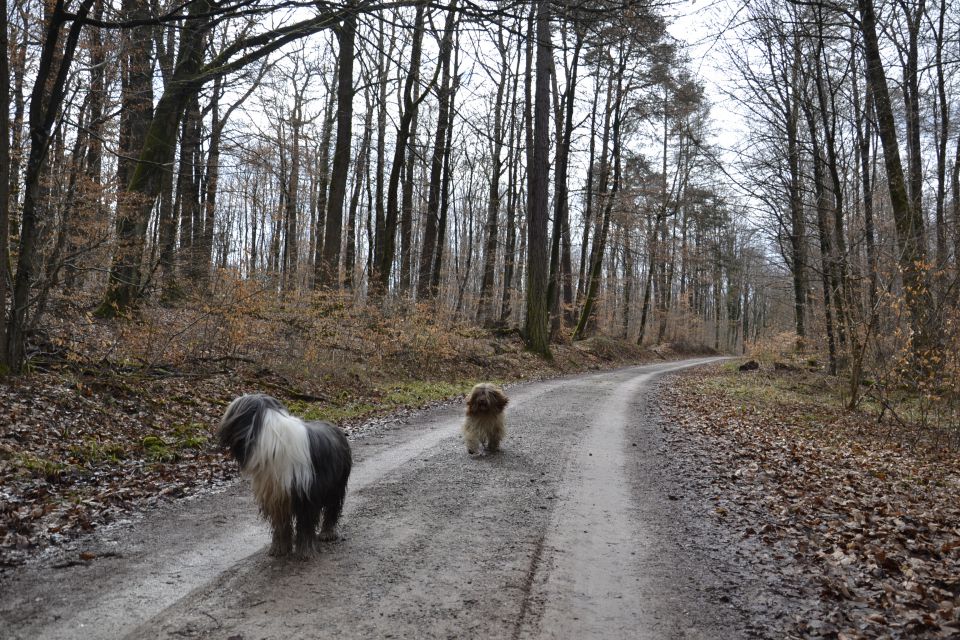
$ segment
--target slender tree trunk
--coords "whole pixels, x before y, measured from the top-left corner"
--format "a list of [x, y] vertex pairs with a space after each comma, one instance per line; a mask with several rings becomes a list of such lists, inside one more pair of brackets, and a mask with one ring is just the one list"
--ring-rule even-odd
[[954, 156], [951, 178], [952, 208], [952, 217], [954, 232], [954, 266], [957, 274], [960, 275], [960, 136], [958, 136]]
[[443, 248], [438, 246], [438, 230], [441, 183], [443, 179], [443, 168], [445, 157], [450, 153], [447, 144], [447, 128], [449, 117], [451, 83], [450, 64], [456, 18], [456, 0], [452, 0], [447, 15], [443, 38], [440, 45], [438, 64], [441, 68], [441, 82], [438, 91], [438, 106], [437, 125], [431, 162], [423, 241], [421, 248], [417, 286], [417, 299], [425, 300], [436, 295], [431, 293], [432, 269], [435, 258], [434, 254]]
[[343, 205], [346, 191], [350, 160], [350, 151], [352, 136], [353, 71], [356, 27], [356, 14], [350, 14], [344, 19], [337, 32], [340, 50], [338, 68], [337, 109], [337, 130], [332, 167], [323, 246], [323, 264], [321, 285], [331, 288], [339, 287], [339, 267], [342, 239]]
[[[947, 96], [947, 82], [945, 76], [943, 59], [945, 19], [947, 10], [946, 0], [941, 0], [939, 4], [939, 14], [934, 44], [938, 111], [936, 123], [937, 127], [936, 152], [937, 163], [936, 172], [937, 177], [935, 203], [936, 263], [938, 271], [946, 268], [948, 256], [947, 245], [947, 226], [945, 213], [947, 144], [950, 131], [950, 107]], [[955, 233], [960, 234], [960, 229], [954, 229]], [[955, 259], [960, 260], [960, 255]]]
[[386, 48], [384, 41], [385, 37], [384, 22], [382, 18], [379, 23], [377, 51], [381, 53], [378, 58], [379, 86], [378, 135], [376, 173], [376, 181], [374, 233], [375, 241], [371, 251], [369, 274], [370, 291], [375, 291], [377, 279], [376, 270], [380, 262], [384, 250], [385, 232], [384, 186], [387, 110], [388, 105], [387, 96], [387, 89], [389, 77], [389, 61], [393, 51], [394, 38], [392, 33]]
[[831, 308], [831, 299], [840, 294], [833, 286], [831, 275], [833, 273], [831, 235], [828, 222], [829, 214], [829, 206], [827, 202], [823, 164], [818, 151], [815, 146], [813, 159], [814, 171], [814, 184], [821, 257], [821, 270], [826, 330], [828, 346], [829, 370], [831, 375], [837, 375], [837, 349], [835, 337], [833, 314]]
[[925, 268], [926, 254], [923, 213], [917, 206], [921, 191], [915, 184], [913, 192], [908, 193], [900, 156], [897, 130], [878, 41], [873, 0], [857, 0], [863, 39], [867, 79], [870, 84], [882, 147], [899, 251], [899, 263], [904, 284], [906, 302], [911, 316], [910, 320], [913, 331], [912, 346], [914, 355], [922, 359], [930, 349], [936, 345], [936, 328], [933, 323], [934, 305]]
[[338, 83], [334, 81], [325, 112], [317, 155], [317, 164], [316, 168], [317, 178], [317, 218], [314, 223], [316, 230], [314, 260], [314, 273], [313, 284], [314, 288], [325, 286], [325, 264], [323, 255], [327, 214], [328, 192], [330, 181], [330, 147], [335, 106], [338, 96]]
[[825, 151], [825, 168], [829, 171], [832, 196], [833, 227], [831, 232], [833, 236], [831, 262], [831, 281], [833, 288], [833, 298], [838, 342], [841, 349], [846, 346], [847, 336], [847, 315], [846, 304], [852, 297], [848, 274], [846, 240], [844, 225], [844, 185], [840, 175], [841, 171], [840, 162], [836, 141], [836, 109], [832, 101], [832, 89], [830, 85], [829, 70], [823, 56], [823, 18], [818, 20], [818, 55], [814, 63], [815, 75], [814, 79], [823, 134], [822, 146]]
[[[222, 77], [218, 76], [214, 82], [211, 97], [210, 112], [212, 116], [205, 183], [206, 193], [204, 199], [202, 226], [198, 231], [198, 246], [191, 257], [195, 260], [191, 271], [198, 277], [197, 284], [202, 288], [206, 288], [209, 283], [210, 273], [213, 263], [213, 241], [217, 208], [217, 198], [219, 183], [220, 150], [223, 129], [219, 107], [219, 102], [222, 90]], [[295, 131], [294, 150], [294, 166], [291, 177], [291, 185], [295, 176], [299, 182], [299, 131]]]
[[410, 290], [412, 263], [413, 204], [413, 197], [415, 177], [418, 156], [417, 147], [417, 139], [419, 119], [419, 109], [415, 108], [410, 127], [410, 142], [402, 180], [399, 229], [400, 237], [400, 253], [399, 294], [406, 295]]
[[485, 226], [486, 240], [484, 251], [484, 262], [479, 299], [478, 318], [479, 323], [486, 326], [492, 326], [496, 320], [496, 298], [494, 293], [501, 195], [500, 182], [503, 171], [502, 151], [503, 143], [503, 131], [505, 116], [503, 106], [507, 85], [509, 68], [507, 48], [500, 29], [499, 34], [498, 49], [500, 53], [501, 73], [498, 83], [493, 112], [493, 134], [490, 145], [491, 159], [489, 191], [487, 205], [487, 214]]
[[656, 269], [657, 251], [657, 246], [660, 226], [663, 222], [661, 213], [657, 213], [648, 235], [647, 249], [648, 253], [648, 260], [645, 278], [643, 299], [641, 305], [641, 313], [639, 331], [637, 345], [642, 346], [644, 340], [646, 336], [646, 329], [650, 306], [654, 281], [653, 277]]
[[788, 161], [789, 178], [788, 195], [789, 201], [791, 269], [793, 287], [795, 324], [798, 351], [802, 349], [806, 336], [806, 326], [805, 322], [806, 308], [807, 280], [806, 222], [804, 216], [801, 169], [801, 150], [799, 142], [799, 112], [798, 83], [800, 59], [799, 47], [795, 47], [791, 73], [792, 100], [785, 107]]
[[550, 71], [552, 56], [550, 29], [550, 5], [548, 0], [540, 0], [537, 6], [536, 53], [536, 88], [533, 115], [533, 142], [532, 161], [528, 173], [528, 242], [525, 340], [529, 350], [550, 358], [549, 335], [549, 310], [547, 296], [548, 277], [547, 246], [549, 150]]
[[[500, 324], [505, 326], [509, 324], [512, 308], [514, 273], [516, 261], [516, 214], [519, 197], [518, 177], [520, 161], [520, 151], [515, 143], [519, 135], [519, 128], [523, 126], [522, 117], [519, 122], [516, 116], [519, 105], [518, 87], [519, 79], [519, 72], [514, 77], [511, 93], [510, 109], [511, 119], [507, 146], [509, 153], [506, 217], [506, 242], [504, 254], [504, 269], [502, 298], [500, 316]], [[520, 52], [518, 48], [518, 57]]]
[[[587, 252], [590, 239], [590, 230], [594, 223], [592, 215], [594, 199], [594, 176], [596, 128], [596, 118], [600, 91], [595, 91], [593, 99], [591, 113], [590, 136], [585, 193], [586, 202], [584, 213], [584, 228], [582, 237], [576, 294], [576, 303], [580, 306], [586, 286]], [[609, 93], [607, 108], [609, 108]]]
[[397, 230], [399, 219], [399, 188], [402, 171], [404, 167], [411, 126], [417, 106], [416, 90], [419, 80], [425, 9], [424, 4], [417, 4], [410, 67], [404, 87], [403, 102], [403, 109], [398, 128], [393, 160], [387, 192], [387, 205], [383, 229], [382, 242], [378, 242], [379, 253], [375, 262], [375, 272], [371, 281], [373, 294], [384, 294], [388, 291], [394, 258]]
[[[431, 294], [435, 299], [439, 295], [444, 252], [446, 245], [447, 224], [450, 198], [450, 187], [452, 180], [451, 156], [453, 136], [453, 120], [455, 116], [454, 106], [459, 82], [455, 79], [450, 96], [449, 120], [446, 130], [447, 139], [446, 144], [447, 151], [444, 155], [443, 178], [441, 186], [440, 205], [437, 234], [437, 248], [435, 252], [434, 264], [431, 273]], [[454, 62], [454, 77], [457, 77], [458, 62]]]
[[[10, 137], [10, 78], [9, 57], [7, 0], [0, 0], [0, 51], [4, 55], [0, 55], [0, 346], [6, 346], [6, 337], [7, 303], [9, 292], [8, 283], [11, 275], [9, 271], [10, 259], [9, 250], [10, 206]], [[0, 374], [5, 373], [8, 366], [6, 348], [0, 348]]]
[[[621, 175], [620, 141], [621, 113], [623, 94], [623, 75], [628, 57], [622, 52], [619, 68], [616, 72], [616, 99], [612, 109], [613, 118], [612, 131], [613, 145], [611, 155], [614, 167], [614, 175], [611, 190], [606, 194], [598, 232], [594, 239], [593, 247], [591, 251], [591, 262], [585, 294], [585, 299], [580, 318], [573, 334], [574, 340], [583, 338], [591, 315], [598, 291], [604, 251], [610, 224], [610, 216], [619, 191]], [[606, 192], [606, 186], [608, 169], [604, 166], [601, 170], [601, 193]], [[606, 165], [606, 139], [601, 149], [604, 157], [601, 161], [602, 165]], [[611, 128], [608, 124], [605, 128], [605, 139], [607, 130]], [[609, 123], [609, 106], [607, 119]]]
[[200, 184], [197, 178], [200, 172], [200, 148], [202, 137], [202, 126], [199, 105], [194, 97], [188, 100], [183, 119], [180, 152], [180, 163], [178, 175], [177, 194], [180, 210], [180, 239], [179, 260], [188, 279], [196, 282], [196, 275], [192, 270], [196, 264], [193, 255], [199, 244], [200, 228], [194, 223], [199, 217], [198, 211], [200, 207]]
[[[864, 229], [869, 284], [868, 295], [869, 315], [875, 314], [877, 310], [878, 271], [873, 214], [873, 184], [871, 166], [871, 142], [872, 136], [870, 120], [871, 102], [869, 87], [865, 91], [865, 100], [861, 103], [859, 92], [860, 84], [856, 67], [854, 67], [852, 74], [853, 101], [856, 131], [856, 139], [859, 163], [861, 192], [863, 201]], [[856, 52], [852, 53], [851, 59], [856, 63]], [[854, 38], [852, 47], [857, 47]]]
[[558, 131], [558, 141], [556, 154], [555, 173], [554, 216], [551, 241], [551, 254], [548, 299], [551, 308], [552, 326], [552, 333], [559, 333], [563, 317], [561, 305], [561, 289], [564, 293], [562, 302], [569, 310], [572, 296], [570, 277], [569, 222], [568, 172], [570, 149], [573, 128], [574, 104], [576, 92], [579, 57], [584, 38], [583, 31], [577, 28], [573, 50], [573, 59], [566, 78], [566, 87], [560, 102], [563, 110], [562, 117], [558, 119], [562, 124], [562, 131]]
[[45, 171], [52, 130], [66, 93], [66, 82], [84, 20], [92, 7], [94, 0], [83, 0], [75, 11], [77, 18], [69, 23], [69, 31], [63, 33], [68, 21], [63, 0], [57, 0], [51, 9], [37, 66], [37, 78], [31, 94], [29, 128], [31, 144], [24, 179], [24, 194], [21, 215], [21, 229], [19, 243], [19, 257], [13, 289], [12, 306], [7, 323], [5, 364], [11, 373], [20, 374], [24, 362], [28, 325], [28, 309], [39, 242], [39, 214], [43, 175]]
[[348, 289], [353, 289], [356, 257], [357, 227], [357, 213], [362, 190], [369, 163], [372, 132], [372, 126], [373, 106], [370, 99], [369, 90], [365, 88], [365, 100], [366, 108], [364, 124], [364, 132], [358, 152], [355, 172], [354, 187], [349, 206], [344, 274], [344, 286]]

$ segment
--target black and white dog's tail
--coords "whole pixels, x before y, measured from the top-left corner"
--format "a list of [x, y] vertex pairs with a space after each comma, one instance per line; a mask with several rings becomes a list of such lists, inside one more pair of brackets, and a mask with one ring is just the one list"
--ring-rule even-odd
[[281, 402], [266, 394], [251, 394], [239, 397], [230, 404], [221, 421], [219, 436], [220, 444], [231, 451], [244, 473], [251, 478], [256, 502], [274, 527], [275, 539], [287, 537], [282, 529], [292, 527], [292, 518], [296, 518], [298, 538], [312, 534], [322, 514], [324, 534], [332, 534], [342, 509], [352, 462], [350, 450], [346, 437], [340, 429], [326, 422], [306, 422], [290, 414]]

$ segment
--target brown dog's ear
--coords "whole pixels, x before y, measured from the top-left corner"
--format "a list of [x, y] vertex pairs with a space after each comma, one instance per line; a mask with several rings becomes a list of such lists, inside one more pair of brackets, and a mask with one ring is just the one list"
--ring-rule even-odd
[[504, 410], [510, 400], [508, 398], [501, 388], [492, 386], [489, 389], [492, 407], [499, 413]]
[[467, 409], [467, 414], [471, 415], [475, 413], [477, 408], [476, 406], [479, 394], [479, 386], [474, 386], [468, 396], [466, 401]]

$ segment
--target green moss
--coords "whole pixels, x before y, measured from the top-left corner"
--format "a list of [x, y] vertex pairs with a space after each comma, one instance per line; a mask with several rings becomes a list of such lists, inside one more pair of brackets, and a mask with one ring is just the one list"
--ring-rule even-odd
[[346, 419], [354, 418], [370, 414], [377, 409], [376, 405], [366, 402], [354, 402], [338, 400], [336, 405], [328, 405], [317, 403], [310, 403], [297, 401], [289, 403], [288, 407], [293, 414], [309, 421], [322, 420], [336, 423]]

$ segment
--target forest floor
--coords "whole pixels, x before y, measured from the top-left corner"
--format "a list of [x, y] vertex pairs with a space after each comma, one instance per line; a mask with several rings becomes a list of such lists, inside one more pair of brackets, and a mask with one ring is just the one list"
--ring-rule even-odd
[[564, 374], [676, 358], [686, 354], [669, 347], [645, 351], [631, 344], [602, 338], [555, 346], [549, 363], [525, 351], [517, 332], [492, 333], [464, 323], [437, 320], [421, 310], [399, 309], [388, 314], [349, 306], [338, 299], [312, 299], [267, 309], [249, 302], [251, 298], [236, 290], [188, 310], [155, 309], [127, 321], [103, 322], [66, 307], [34, 352], [28, 375], [0, 380], [0, 572], [132, 514], [230, 482], [236, 477], [236, 466], [214, 446], [215, 429], [227, 403], [241, 393], [266, 392], [283, 400], [296, 415], [332, 421], [348, 429], [385, 415], [393, 419], [405, 412], [460, 397], [476, 382], [489, 380], [501, 383], [549, 378]]
[[661, 389], [660, 403], [670, 427], [667, 439], [676, 455], [698, 455], [704, 462], [697, 475], [714, 506], [709, 515], [743, 540], [758, 541], [761, 551], [743, 561], [756, 565], [775, 584], [791, 584], [792, 617], [786, 628], [798, 637], [859, 638], [960, 638], [960, 451], [943, 443], [956, 436], [877, 420], [877, 413], [843, 410], [837, 379], [799, 367], [775, 370], [771, 361], [755, 371], [741, 371], [732, 363], [685, 373]]

